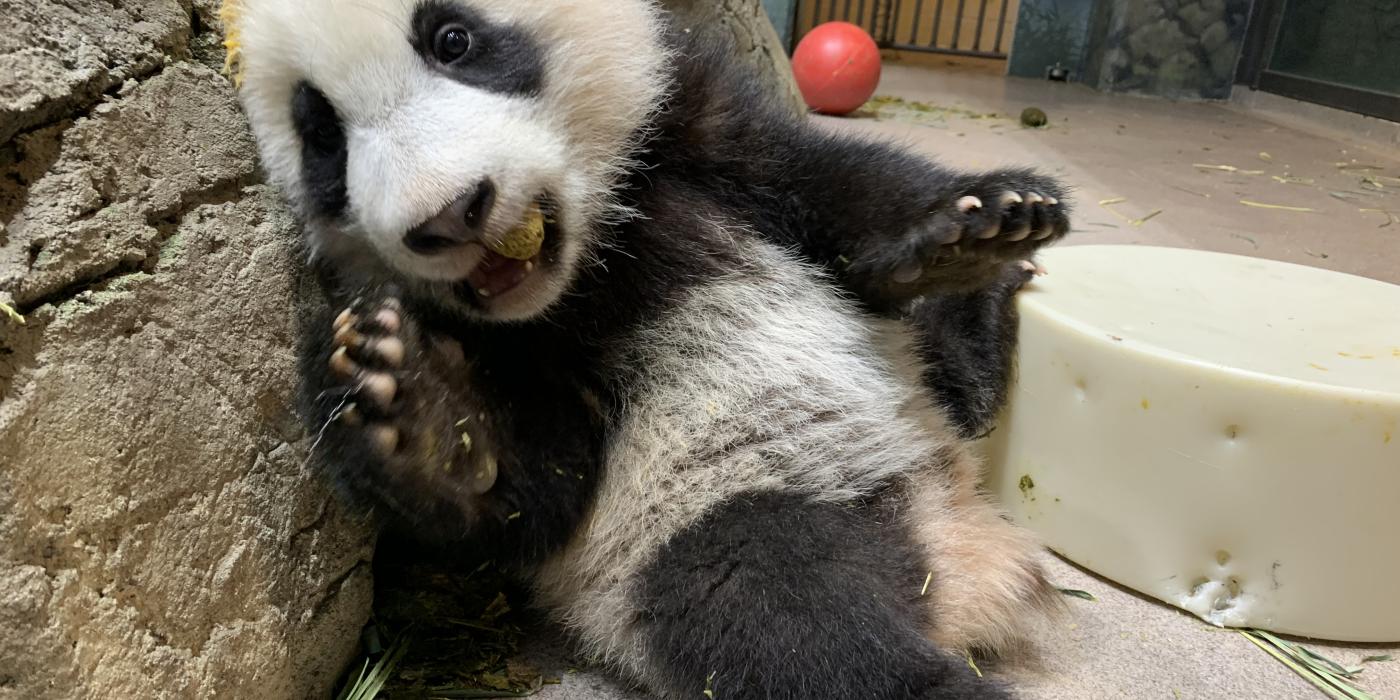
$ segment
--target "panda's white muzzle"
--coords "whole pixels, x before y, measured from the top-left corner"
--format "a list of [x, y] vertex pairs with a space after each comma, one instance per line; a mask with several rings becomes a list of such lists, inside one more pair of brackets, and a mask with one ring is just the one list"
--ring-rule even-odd
[[470, 191], [456, 199], [435, 216], [409, 230], [403, 240], [405, 246], [416, 254], [430, 256], [474, 242], [481, 241], [488, 221], [493, 212], [496, 199], [496, 186], [490, 179], [485, 179]]

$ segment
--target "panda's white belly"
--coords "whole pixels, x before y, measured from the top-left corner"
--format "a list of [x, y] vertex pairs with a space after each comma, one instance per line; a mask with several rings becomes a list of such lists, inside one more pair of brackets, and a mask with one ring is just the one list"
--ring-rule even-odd
[[637, 576], [671, 536], [741, 490], [801, 490], [821, 499], [842, 501], [873, 492], [899, 474], [928, 463], [937, 445], [910, 407], [927, 407], [917, 384], [900, 377], [880, 351], [883, 328], [861, 315], [796, 264], [781, 261], [760, 278], [748, 275], [701, 288], [670, 317], [637, 334], [624, 360], [642, 369], [611, 450], [593, 508], [568, 546], [534, 572], [540, 601], [555, 612], [595, 656], [640, 675], [644, 670], [628, 667], [645, 656], [633, 629]]

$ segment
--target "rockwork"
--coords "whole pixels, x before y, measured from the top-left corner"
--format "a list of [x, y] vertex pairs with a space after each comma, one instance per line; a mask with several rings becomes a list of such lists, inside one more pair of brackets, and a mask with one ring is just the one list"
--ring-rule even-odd
[[226, 80], [220, 75], [210, 7], [167, 0], [0, 1], [0, 300], [27, 317], [23, 325], [0, 315], [0, 698], [154, 697], [324, 697], [353, 654], [370, 605], [370, 531], [361, 517], [350, 517], [305, 465], [312, 441], [291, 409], [297, 308], [301, 279], [294, 259], [295, 225], [273, 192], [259, 182], [250, 135]]

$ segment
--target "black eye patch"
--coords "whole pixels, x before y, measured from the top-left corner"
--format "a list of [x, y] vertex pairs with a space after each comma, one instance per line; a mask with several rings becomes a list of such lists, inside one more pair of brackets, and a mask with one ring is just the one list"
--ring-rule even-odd
[[444, 0], [427, 0], [418, 5], [413, 17], [410, 43], [428, 64], [445, 75], [463, 84], [502, 94], [530, 96], [538, 94], [542, 86], [544, 57], [542, 50], [528, 33], [519, 28], [491, 23], [468, 7]]
[[292, 102], [292, 115], [295, 128], [302, 142], [302, 175], [304, 188], [313, 214], [321, 217], [334, 218], [342, 214], [348, 205], [346, 182], [347, 142], [343, 125], [334, 108], [324, 94], [306, 82], [301, 82], [294, 90]]

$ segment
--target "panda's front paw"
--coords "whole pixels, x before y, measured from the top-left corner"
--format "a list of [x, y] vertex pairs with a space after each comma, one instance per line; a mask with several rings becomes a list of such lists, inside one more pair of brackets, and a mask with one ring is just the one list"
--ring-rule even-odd
[[[937, 255], [948, 252], [944, 247], [961, 244], [971, 250], [994, 249], [1000, 252], [1015, 246], [1023, 250], [1033, 250], [1061, 236], [1069, 229], [1067, 210], [1056, 196], [1031, 190], [1019, 191], [994, 189], [976, 194], [964, 194], [942, 213], [936, 212], [915, 228], [914, 235], [929, 239], [924, 243], [939, 246], [930, 251]], [[1002, 258], [1017, 257], [1014, 253], [1007, 253]]]
[[332, 326], [332, 351], [328, 364], [331, 375], [346, 388], [346, 402], [335, 418], [350, 425], [363, 428], [370, 445], [380, 457], [390, 457], [398, 451], [401, 435], [394, 419], [400, 404], [400, 380], [407, 349], [400, 334], [403, 328], [402, 306], [395, 298], [386, 298], [373, 307], [364, 307], [358, 304], [344, 310], [337, 316]]
[[1005, 263], [1032, 259], [1039, 249], [1062, 238], [1070, 229], [1069, 213], [1063, 188], [1052, 180], [1025, 172], [993, 173], [969, 179], [945, 195], [932, 210], [924, 213], [896, 240], [868, 258], [858, 273], [877, 280], [874, 285], [880, 296], [895, 303], [932, 293], [968, 291], [994, 281]]
[[381, 463], [386, 477], [398, 485], [444, 496], [470, 497], [489, 493], [497, 479], [497, 461], [487, 434], [485, 413], [477, 409], [461, 387], [467, 370], [459, 347], [425, 339], [397, 298], [387, 297], [373, 304], [355, 304], [341, 312], [332, 324], [332, 350], [328, 362], [331, 374], [345, 389], [346, 402], [335, 418], [345, 426], [362, 433], [365, 442]]

